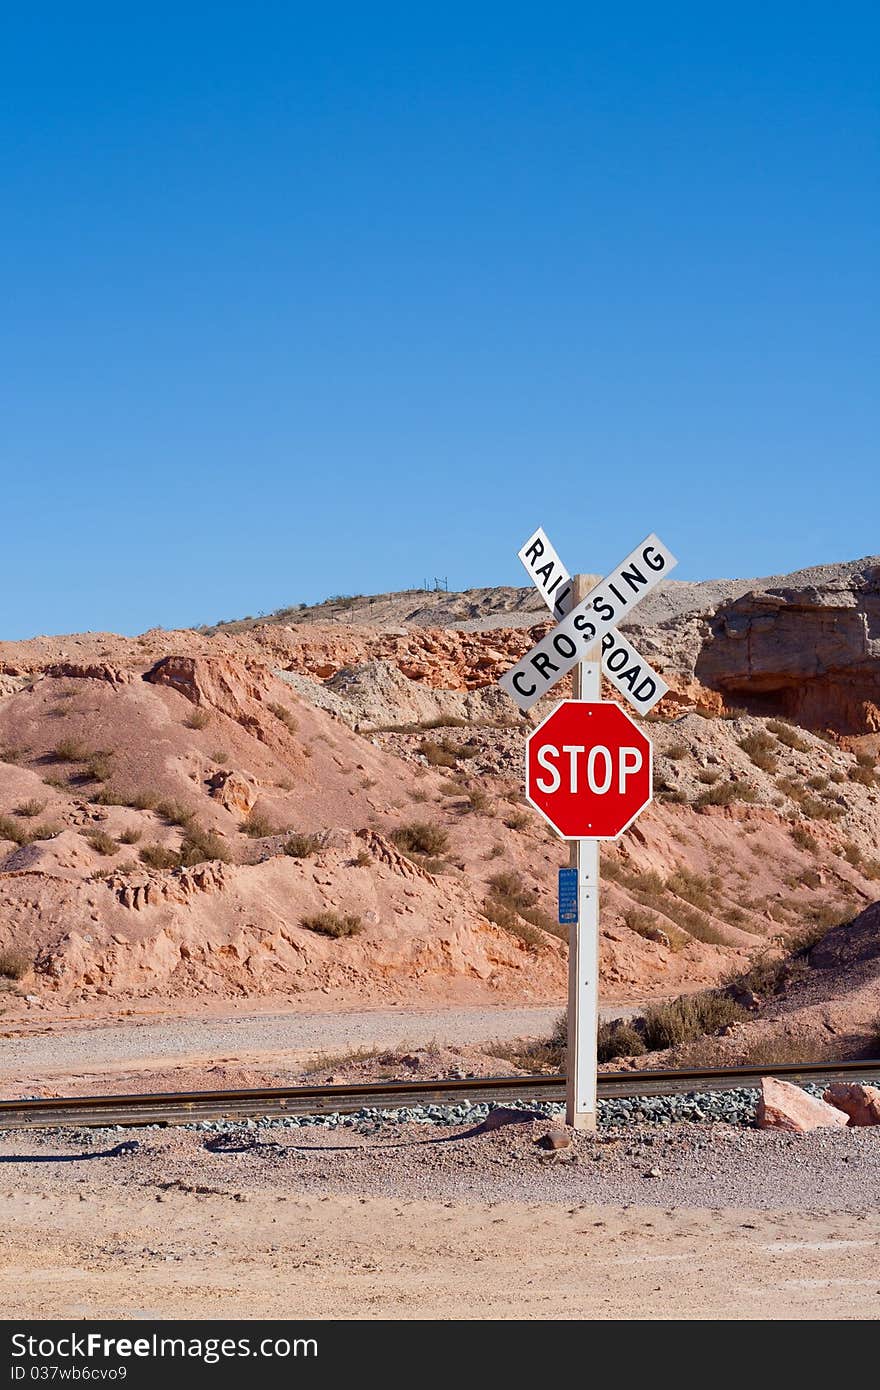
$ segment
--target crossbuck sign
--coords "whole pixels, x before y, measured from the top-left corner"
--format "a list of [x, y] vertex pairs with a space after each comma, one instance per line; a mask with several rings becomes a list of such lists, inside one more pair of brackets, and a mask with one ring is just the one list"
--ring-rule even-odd
[[528, 737], [526, 752], [526, 797], [571, 845], [571, 868], [560, 872], [560, 917], [570, 924], [568, 1034], [566, 1076], [566, 1119], [574, 1128], [595, 1128], [597, 1113], [597, 1052], [599, 948], [599, 840], [618, 836], [635, 818], [651, 798], [651, 749], [649, 740], [617, 704], [601, 701], [600, 669], [640, 715], [647, 714], [669, 687], [615, 627], [675, 567], [676, 559], [655, 534], [650, 535], [604, 579], [586, 592], [585, 576], [571, 577], [541, 527], [522, 546], [518, 555], [558, 623], [499, 682], [524, 714], [574, 667], [573, 699], [562, 701]]
[[655, 534], [648, 537], [576, 606], [570, 577], [542, 528], [537, 529], [518, 553], [532, 579], [551, 611], [562, 620], [498, 682], [524, 713], [528, 710], [583, 658], [598, 640], [602, 643], [602, 667], [608, 679], [642, 715], [648, 712], [669, 688], [613, 625], [630, 614], [638, 602], [669, 574], [677, 561]]

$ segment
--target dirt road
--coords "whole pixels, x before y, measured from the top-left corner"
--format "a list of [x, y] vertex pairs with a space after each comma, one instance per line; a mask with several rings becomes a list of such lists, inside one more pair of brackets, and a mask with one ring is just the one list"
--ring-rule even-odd
[[[50, 1032], [0, 1038], [0, 1095], [11, 1096], [39, 1093], [44, 1086], [70, 1094], [98, 1089], [123, 1076], [163, 1074], [171, 1079], [177, 1069], [191, 1074], [196, 1068], [259, 1071], [282, 1078], [316, 1055], [333, 1055], [363, 1048], [414, 1048], [432, 1043], [466, 1045], [490, 1040], [548, 1036], [561, 1012], [559, 1006], [491, 1009], [375, 1010], [186, 1017], [66, 1028], [54, 1024]], [[607, 1013], [616, 1017], [632, 1011], [628, 1006], [612, 1006]], [[208, 1077], [203, 1085], [217, 1084]]]

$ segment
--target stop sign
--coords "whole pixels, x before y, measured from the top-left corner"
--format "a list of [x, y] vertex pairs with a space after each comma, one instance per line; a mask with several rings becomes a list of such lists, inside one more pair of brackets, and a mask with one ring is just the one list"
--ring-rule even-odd
[[565, 700], [529, 735], [526, 746], [526, 793], [529, 801], [565, 839], [615, 839], [634, 821], [652, 797], [652, 744], [620, 706], [610, 701], [597, 702]]

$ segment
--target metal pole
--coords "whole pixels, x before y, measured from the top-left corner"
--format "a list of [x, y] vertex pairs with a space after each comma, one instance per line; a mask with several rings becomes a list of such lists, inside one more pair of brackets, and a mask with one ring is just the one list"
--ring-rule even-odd
[[[580, 1130], [595, 1130], [597, 1123], [597, 1042], [598, 1020], [599, 888], [599, 842], [594, 839], [580, 839], [570, 843], [570, 865], [578, 870], [578, 922], [570, 926], [566, 1114], [567, 1125]], [[573, 671], [573, 699], [597, 702], [601, 697], [601, 647], [597, 643]], [[588, 593], [589, 581], [585, 575], [573, 576], [573, 600], [576, 605]]]

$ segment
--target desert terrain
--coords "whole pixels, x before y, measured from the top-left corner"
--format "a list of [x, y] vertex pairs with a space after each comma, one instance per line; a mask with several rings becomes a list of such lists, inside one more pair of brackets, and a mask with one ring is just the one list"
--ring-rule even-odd
[[[336, 1047], [332, 1030], [306, 1027], [307, 1042], [215, 1050], [198, 1044], [205, 1022], [287, 1015], [309, 1020], [352, 1010], [376, 1022], [358, 1035], [361, 1045], [389, 1045], [386, 1018], [400, 1011], [472, 1019], [437, 1042], [492, 1042], [513, 1037], [519, 1010], [533, 1011], [522, 1037], [540, 1038], [566, 998], [566, 941], [555, 921], [555, 876], [568, 851], [522, 798], [523, 737], [547, 708], [520, 717], [496, 685], [499, 674], [548, 627], [531, 590], [352, 597], [182, 632], [153, 630], [132, 638], [94, 632], [0, 644], [0, 1082], [4, 1094], [54, 1094], [117, 1083], [126, 1049], [82, 1061], [103, 1028], [136, 1032], [141, 1065], [159, 1085], [201, 1070], [210, 1051], [215, 1080], [295, 1071]], [[603, 1008], [622, 1017], [682, 996], [724, 991], [731, 1006], [698, 1044], [727, 1062], [762, 1057], [778, 1043], [783, 1056], [870, 1056], [877, 1034], [878, 884], [880, 880], [880, 560], [873, 558], [760, 580], [665, 583], [640, 606], [627, 630], [671, 688], [648, 721], [655, 750], [655, 802], [629, 833], [603, 849], [601, 964]], [[658, 1055], [695, 1042], [668, 1032], [646, 1042], [627, 1033], [608, 1047], [609, 1056]], [[819, 966], [822, 938], [840, 926], [862, 943]], [[76, 1036], [67, 1065], [46, 1059], [46, 1039]], [[424, 1032], [398, 1025], [396, 1043], [427, 1042]], [[169, 1051], [166, 1032], [178, 1020], [181, 1038]]]

